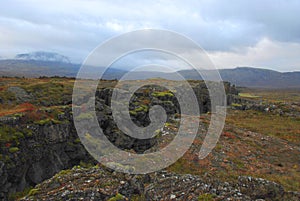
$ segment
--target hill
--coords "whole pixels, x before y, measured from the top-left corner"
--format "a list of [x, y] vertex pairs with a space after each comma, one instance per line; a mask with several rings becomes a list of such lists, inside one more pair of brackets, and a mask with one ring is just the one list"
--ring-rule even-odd
[[[8, 76], [9, 77], [22, 77], [35, 78], [45, 76], [49, 77], [53, 76], [68, 77], [76, 77], [77, 74], [82, 64], [76, 64], [57, 61], [50, 61], [34, 60], [12, 59], [7, 60], [0, 60], [0, 76], [4, 77]], [[107, 72], [105, 73], [104, 78], [107, 79], [117, 79], [127, 72], [122, 70], [118, 69], [109, 68]], [[89, 67], [88, 71], [90, 75], [87, 75], [92, 77], [97, 68], [93, 67]]]
[[[68, 62], [67, 57], [58, 54], [41, 52], [29, 54], [22, 54], [15, 56], [18, 59], [0, 60], [0, 76], [36, 77], [45, 76], [57, 76], [76, 77], [81, 65]], [[300, 71], [290, 72], [279, 72], [277, 71], [259, 68], [245, 67], [239, 67], [232, 69], [220, 69], [219, 71], [223, 80], [242, 87], [261, 88], [300, 88]], [[127, 79], [147, 79], [155, 77], [159, 77], [167, 79], [172, 79], [175, 73], [167, 73], [152, 71], [141, 71], [131, 74]], [[126, 70], [111, 68], [109, 69], [102, 78], [107, 79], [119, 79], [129, 71]], [[193, 70], [180, 70], [179, 72], [185, 79], [196, 80], [202, 79], [200, 75]], [[94, 72], [98, 69], [92, 66], [88, 68], [88, 73], [90, 76], [94, 76]], [[209, 74], [209, 71], [205, 72]]]
[[235, 84], [239, 86], [251, 87], [260, 88], [300, 88], [300, 72], [285, 72], [283, 73], [272, 70], [263, 69], [246, 67], [239, 67], [234, 69], [224, 69], [220, 70], [221, 77], [225, 80]]
[[[286, 72], [282, 73], [277, 71], [265, 69], [248, 67], [238, 67], [233, 69], [220, 69], [219, 72], [223, 80], [242, 87], [263, 88], [300, 88], [300, 71], [294, 72]], [[183, 70], [179, 72], [187, 79], [199, 79], [198, 74], [193, 70]]]

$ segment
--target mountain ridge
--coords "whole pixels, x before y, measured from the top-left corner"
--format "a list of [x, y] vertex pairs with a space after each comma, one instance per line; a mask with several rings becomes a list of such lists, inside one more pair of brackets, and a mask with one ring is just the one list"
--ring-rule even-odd
[[[300, 88], [300, 71], [286, 72], [279, 72], [274, 70], [250, 67], [238, 67], [231, 69], [218, 69], [222, 79], [240, 87], [261, 88]], [[38, 77], [43, 76], [57, 76], [76, 77], [77, 74], [81, 66], [81, 64], [70, 63], [53, 60], [13, 59], [2, 59], [0, 62], [0, 76]], [[151, 71], [143, 71], [135, 72], [128, 78], [137, 79], [146, 79], [156, 77], [161, 77], [167, 79], [172, 79], [176, 73], [181, 74], [184, 79], [189, 79], [198, 80], [203, 78], [193, 69], [188, 69], [186, 70], [181, 70], [174, 73], [167, 73]], [[102, 78], [105, 79], [121, 79], [121, 77], [130, 71], [114, 68], [109, 68], [109, 69]], [[94, 76], [95, 67], [88, 67], [88, 73], [92, 76]], [[23, 58], [27, 58], [27, 56], [20, 56]], [[209, 73], [209, 71], [205, 73]]]

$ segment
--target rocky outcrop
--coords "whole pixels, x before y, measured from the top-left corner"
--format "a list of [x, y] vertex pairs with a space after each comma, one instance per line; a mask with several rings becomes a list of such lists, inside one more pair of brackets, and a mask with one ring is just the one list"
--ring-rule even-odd
[[[9, 140], [0, 141], [1, 146], [0, 161], [0, 200], [6, 200], [9, 194], [21, 191], [26, 187], [33, 186], [51, 177], [60, 170], [67, 169], [79, 164], [81, 161], [87, 163], [96, 163], [93, 159], [81, 144], [74, 126], [72, 113], [70, 107], [66, 107], [63, 113], [56, 114], [52, 119], [43, 119], [39, 121], [30, 121], [26, 115], [22, 114], [18, 116], [4, 117], [0, 120], [0, 125], [7, 134], [14, 135], [13, 142]], [[143, 140], [133, 138], [120, 131], [117, 127], [111, 115], [110, 100], [112, 88], [104, 88], [96, 92], [96, 104], [98, 121], [105, 134], [111, 142], [121, 149], [132, 150], [138, 153], [142, 153], [157, 143], [155, 138]], [[145, 126], [150, 123], [148, 112], [150, 106], [158, 104], [165, 108], [169, 119], [175, 114], [180, 112], [180, 107], [175, 97], [171, 95], [160, 95], [151, 95], [154, 101], [146, 107], [135, 106], [134, 104], [130, 105], [131, 115], [132, 120], [139, 126]], [[206, 112], [210, 110], [210, 102], [208, 92], [203, 82], [197, 82], [193, 88], [198, 99], [201, 112]], [[27, 101], [33, 96], [26, 93], [21, 88], [11, 88], [11, 92], [17, 94], [18, 102]], [[131, 102], [142, 103], [138, 101], [146, 95], [137, 91]], [[225, 88], [228, 93], [232, 88], [227, 84]]]
[[225, 182], [220, 181], [215, 178], [201, 177], [188, 174], [184, 175], [172, 173], [166, 171], [162, 171], [155, 173], [143, 175], [132, 175], [117, 173], [101, 167], [96, 166], [92, 168], [86, 169], [75, 167], [71, 170], [62, 172], [56, 175], [52, 178], [36, 186], [27, 196], [22, 199], [23, 201], [40, 200], [196, 200], [260, 200], [285, 200], [294, 201], [299, 200], [300, 194], [295, 192], [285, 192], [281, 186], [277, 184], [260, 178], [246, 177], [239, 177], [237, 181]]
[[7, 91], [14, 93], [17, 101], [18, 103], [29, 102], [33, 97], [22, 88], [20, 87], [14, 86], [12, 86], [8, 88]]
[[74, 126], [72, 125], [72, 121], [65, 121], [62, 123], [57, 123], [49, 122], [44, 125], [34, 124], [26, 125], [18, 124], [11, 128], [12, 133], [26, 130], [26, 133], [21, 134], [18, 139], [12, 143], [7, 142], [1, 149], [1, 154], [2, 158], [0, 162], [0, 179], [1, 183], [0, 188], [0, 199], [3, 200], [7, 199], [8, 194], [23, 190], [24, 188], [35, 185], [52, 176], [56, 173], [63, 169], [70, 168], [82, 161], [87, 162], [93, 162], [93, 159], [89, 155], [81, 144], [77, 140], [78, 138]]

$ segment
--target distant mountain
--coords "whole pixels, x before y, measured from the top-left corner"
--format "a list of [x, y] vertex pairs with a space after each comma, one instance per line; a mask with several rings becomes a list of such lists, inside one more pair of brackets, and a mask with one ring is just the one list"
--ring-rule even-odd
[[[80, 64], [76, 64], [54, 61], [44, 61], [36, 60], [14, 59], [9, 59], [7, 60], [0, 60], [0, 76], [8, 76], [15, 77], [13, 76], [24, 77], [29, 77], [52, 76], [57, 76], [76, 77], [79, 70], [81, 66]], [[107, 79], [119, 79], [128, 71], [124, 71], [119, 69], [109, 68], [102, 78]], [[95, 71], [99, 70], [104, 68], [88, 67], [86, 76], [93, 78], [95, 78]]]
[[[18, 59], [0, 60], [0, 76], [38, 77], [41, 76], [59, 76], [76, 77], [81, 65], [79, 64], [73, 64], [66, 61], [70, 61], [64, 56], [56, 53], [42, 52], [34, 52], [36, 53], [20, 54], [15, 57]], [[267, 88], [300, 88], [300, 71], [296, 72], [287, 72], [283, 73], [272, 70], [248, 67], [238, 67], [234, 69], [223, 69], [219, 70], [221, 76], [224, 81], [228, 81], [235, 85], [244, 87]], [[174, 73], [166, 73], [151, 71], [144, 72], [140, 71], [131, 74], [127, 79], [146, 79], [155, 77], [159, 77], [167, 79], [174, 79]], [[107, 79], [119, 79], [128, 72], [125, 70], [110, 68], [108, 70], [102, 78]], [[177, 72], [184, 78], [198, 80], [203, 78], [194, 70], [182, 70]], [[95, 78], [95, 71], [99, 70], [99, 68], [92, 67], [88, 67], [87, 77]], [[209, 74], [209, 70], [205, 72]]]
[[[21, 54], [16, 55], [14, 59], [0, 59], [0, 76], [36, 77], [43, 76], [57, 76], [76, 77], [79, 70], [82, 64], [74, 64], [70, 62], [69, 58], [63, 55], [53, 52], [38, 51], [34, 52]], [[119, 69], [110, 68], [105, 74], [103, 78], [106, 79], [118, 79], [127, 72]], [[95, 71], [99, 70], [99, 69], [103, 70], [103, 68], [88, 67], [88, 73], [85, 75], [89, 77], [95, 78]]]
[[[277, 71], [265, 69], [248, 67], [238, 67], [233, 69], [220, 69], [219, 72], [221, 76], [222, 80], [231, 82], [231, 83], [242, 87], [265, 88], [300, 88], [300, 71], [296, 72], [286, 72], [282, 73]], [[183, 70], [178, 73], [182, 74], [185, 79], [202, 79], [195, 70]], [[209, 70], [205, 72], [209, 74]]]
[[67, 63], [71, 63], [68, 57], [65, 56], [54, 52], [50, 52], [39, 51], [35, 52], [21, 54], [17, 54], [15, 57], [15, 59], [20, 60], [27, 60], [44, 61], [58, 62]]
[[259, 88], [261, 87], [266, 88], [300, 88], [300, 71], [296, 72], [285, 72], [283, 73], [272, 70], [263, 69], [246, 67], [240, 67], [233, 69], [223, 69], [219, 71], [223, 80], [229, 81], [239, 86], [254, 87]]
[[10, 59], [8, 60], [0, 60], [0, 76], [16, 76], [23, 77], [21, 76], [28, 77], [51, 76], [56, 76], [54, 75], [62, 76], [75, 77], [80, 67], [80, 65], [76, 64], [67, 63], [51, 61], [26, 60], [20, 59]]

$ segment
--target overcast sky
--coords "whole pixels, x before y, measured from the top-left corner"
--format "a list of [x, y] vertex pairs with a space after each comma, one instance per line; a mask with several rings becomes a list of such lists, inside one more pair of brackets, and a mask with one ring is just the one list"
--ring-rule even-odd
[[10, 58], [19, 53], [25, 53], [35, 51], [53, 51], [67, 56], [74, 62], [81, 63], [93, 49], [106, 40], [117, 35], [138, 29], [153, 28], [166, 29], [180, 33], [192, 39], [205, 49], [217, 68], [232, 68], [238, 66], [245, 66], [262, 67], [282, 71], [300, 71], [300, 0], [272, 0], [268, 1], [258, 0], [243, 1], [239, 0], [222, 0], [216, 1], [212, 0], [170, 1], [125, 1], [64, 0], [53, 0], [49, 1], [33, 0], [1, 0], [0, 9], [0, 58]]

